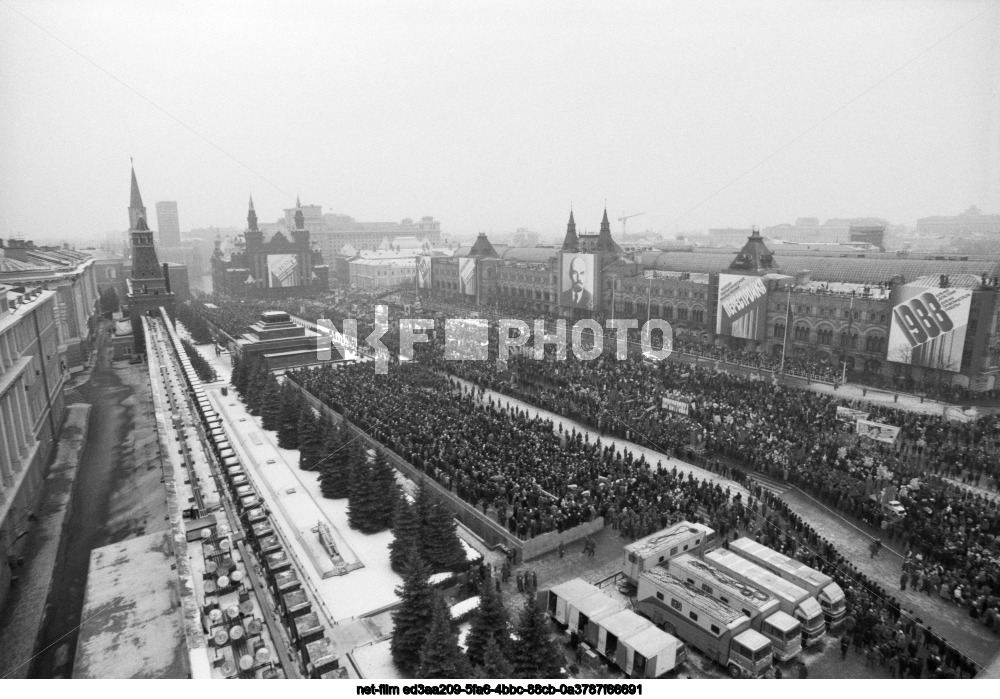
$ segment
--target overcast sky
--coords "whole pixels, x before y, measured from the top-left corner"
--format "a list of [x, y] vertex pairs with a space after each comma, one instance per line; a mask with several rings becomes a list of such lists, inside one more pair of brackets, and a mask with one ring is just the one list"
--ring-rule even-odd
[[181, 229], [244, 224], [248, 192], [253, 194], [261, 220], [274, 221], [295, 198], [369, 222], [433, 215], [454, 238], [526, 227], [550, 236], [563, 232], [571, 201], [581, 228], [597, 231], [605, 200], [617, 234], [621, 212], [644, 212], [628, 228], [664, 231], [791, 222], [797, 217], [876, 216], [911, 225], [921, 216], [957, 213], [972, 205], [1000, 214], [1000, 3], [983, 1], [695, 2], [273, 2], [120, 2], [77, 0], [0, 0], [0, 236], [48, 237], [54, 230], [94, 242], [106, 231], [126, 228], [130, 155], [152, 220], [156, 200], [178, 201]]

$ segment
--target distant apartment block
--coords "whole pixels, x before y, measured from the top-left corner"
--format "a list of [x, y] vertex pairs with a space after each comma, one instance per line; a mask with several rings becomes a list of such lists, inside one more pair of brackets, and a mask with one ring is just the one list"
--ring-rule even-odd
[[177, 202], [171, 201], [156, 202], [157, 227], [158, 231], [157, 244], [161, 246], [178, 246], [181, 244]]
[[1000, 215], [994, 214], [982, 214], [976, 206], [972, 206], [964, 212], [955, 216], [934, 216], [917, 219], [917, 231], [922, 234], [932, 236], [979, 235], [993, 235], [1000, 234]]

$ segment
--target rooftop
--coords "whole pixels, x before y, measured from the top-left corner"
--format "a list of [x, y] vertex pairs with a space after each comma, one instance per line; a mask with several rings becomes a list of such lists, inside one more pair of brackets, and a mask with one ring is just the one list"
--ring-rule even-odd
[[671, 547], [676, 544], [693, 539], [702, 540], [713, 533], [711, 529], [703, 525], [686, 521], [682, 521], [638, 540], [624, 547], [625, 553], [634, 553], [641, 557], [646, 557]]
[[[801, 284], [795, 284], [794, 289], [798, 291], [806, 291], [814, 293], [863, 297], [875, 300], [888, 300], [891, 292], [890, 287], [846, 282], [823, 282], [811, 281]], [[976, 278], [977, 284], [980, 279]]]
[[175, 561], [170, 531], [163, 531], [92, 550], [74, 673], [74, 678], [186, 678], [191, 675], [180, 604], [180, 581], [174, 566]]
[[29, 262], [25, 262], [7, 257], [0, 249], [0, 272], [16, 272], [42, 270], [48, 270], [49, 267]]
[[[768, 606], [777, 606], [771, 596], [766, 593], [741, 582], [717, 568], [688, 554], [684, 554], [670, 561], [670, 570], [680, 577], [680, 572], [686, 569], [694, 575], [713, 581], [718, 587], [731, 593], [735, 599], [758, 609]], [[676, 565], [678, 570], [673, 570]]]
[[373, 266], [384, 267], [414, 267], [416, 263], [415, 256], [411, 255], [408, 257], [387, 257], [369, 258], [367, 257], [354, 259], [349, 261], [351, 265]]
[[[895, 275], [902, 275], [907, 282], [928, 275], [948, 274], [952, 277], [962, 274], [1000, 276], [1000, 256], [940, 256], [936, 259], [901, 257], [893, 253], [874, 253], [846, 256], [815, 254], [782, 255], [779, 250], [774, 256], [774, 261], [782, 273], [789, 274], [807, 270], [815, 280], [876, 284], [890, 281]], [[640, 253], [642, 263], [646, 268], [686, 272], [722, 272], [732, 260], [730, 251], [701, 252]]]
[[5, 294], [7, 304], [5, 308], [0, 309], [0, 333], [10, 326], [18, 322], [28, 311], [55, 296], [57, 292], [38, 288], [21, 291], [16, 291], [11, 287], [0, 285], [0, 293]]

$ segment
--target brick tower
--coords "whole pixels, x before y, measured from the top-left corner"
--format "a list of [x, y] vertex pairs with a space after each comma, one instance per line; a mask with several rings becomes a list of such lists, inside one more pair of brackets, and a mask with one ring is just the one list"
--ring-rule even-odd
[[146, 210], [142, 202], [133, 166], [131, 176], [131, 190], [129, 210], [130, 229], [129, 233], [132, 255], [132, 267], [130, 277], [127, 281], [128, 292], [126, 296], [129, 308], [133, 334], [133, 343], [138, 352], [144, 345], [141, 317], [162, 307], [166, 308], [171, 318], [174, 318], [175, 295], [170, 290], [169, 279], [158, 261], [152, 233], [147, 224]]

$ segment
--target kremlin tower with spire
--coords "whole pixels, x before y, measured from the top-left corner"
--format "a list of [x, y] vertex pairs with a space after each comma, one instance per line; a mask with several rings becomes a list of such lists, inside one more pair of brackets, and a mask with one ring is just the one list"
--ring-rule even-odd
[[146, 210], [142, 201], [133, 165], [131, 176], [130, 204], [128, 209], [130, 226], [129, 233], [131, 252], [131, 270], [127, 283], [128, 292], [126, 296], [133, 332], [133, 342], [137, 352], [141, 352], [143, 345], [143, 334], [141, 317], [149, 313], [155, 313], [159, 307], [165, 307], [172, 319], [174, 315], [175, 296], [171, 291], [166, 267], [159, 264], [155, 246], [153, 233], [147, 225]]

